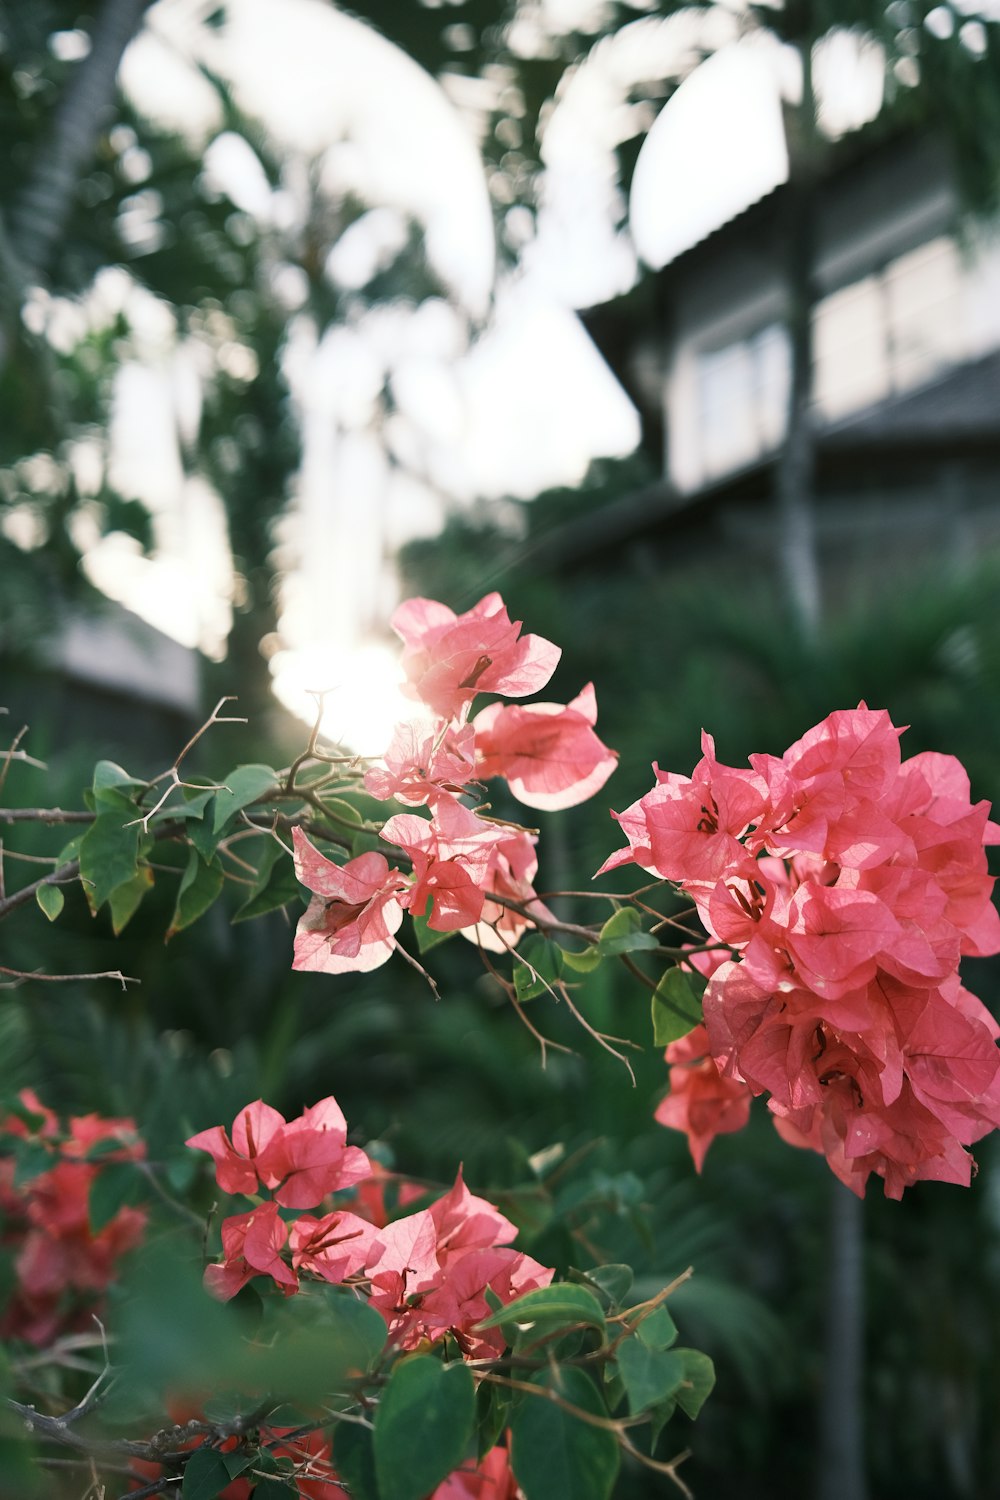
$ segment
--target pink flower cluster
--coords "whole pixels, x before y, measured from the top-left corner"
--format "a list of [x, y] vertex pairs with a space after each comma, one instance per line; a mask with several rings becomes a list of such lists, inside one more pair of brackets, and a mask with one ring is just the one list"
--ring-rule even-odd
[[891, 1198], [920, 1178], [968, 1184], [974, 1166], [967, 1147], [1000, 1124], [1000, 1026], [958, 979], [959, 959], [1000, 952], [1000, 927], [983, 845], [1000, 841], [986, 802], [971, 804], [968, 778], [956, 758], [928, 752], [901, 760], [898, 734], [887, 713], [862, 705], [833, 713], [779, 757], [754, 755], [748, 771], [719, 764], [710, 736], [703, 736], [703, 757], [689, 778], [657, 770], [657, 785], [618, 817], [629, 844], [606, 862], [605, 870], [630, 860], [679, 886], [693, 898], [710, 938], [718, 943], [705, 996], [705, 1027], [667, 1048], [674, 1102], [661, 1105], [660, 1120], [686, 1130], [698, 1165], [715, 1133], [739, 1128], [746, 1116], [739, 1093], [765, 1094], [783, 1138], [824, 1152], [834, 1172], [860, 1196], [870, 1173], [880, 1175]]
[[[71, 1118], [64, 1131], [54, 1113], [41, 1104], [33, 1090], [23, 1090], [19, 1097], [24, 1109], [37, 1118], [29, 1123], [13, 1114], [0, 1123], [0, 1134], [31, 1143], [51, 1156], [52, 1165], [21, 1185], [16, 1184], [16, 1157], [12, 1154], [0, 1155], [0, 1212], [3, 1222], [0, 1244], [14, 1255], [15, 1288], [0, 1317], [0, 1336], [23, 1339], [42, 1348], [61, 1334], [90, 1324], [90, 1317], [116, 1273], [118, 1260], [142, 1240], [147, 1214], [142, 1208], [124, 1206], [95, 1234], [90, 1227], [89, 1191], [105, 1163], [140, 1159], [145, 1152], [131, 1119], [107, 1119], [94, 1114]], [[85, 1159], [95, 1146], [108, 1141], [121, 1143], [104, 1150], [96, 1163]]]
[[[297, 1292], [301, 1275], [356, 1289], [384, 1316], [392, 1344], [407, 1350], [451, 1333], [468, 1357], [502, 1352], [505, 1343], [497, 1328], [476, 1332], [476, 1325], [490, 1316], [487, 1291], [505, 1303], [550, 1281], [554, 1272], [508, 1246], [517, 1229], [491, 1204], [467, 1191], [460, 1172], [451, 1190], [432, 1205], [380, 1226], [348, 1209], [327, 1207], [328, 1196], [377, 1176], [364, 1151], [345, 1145], [346, 1125], [336, 1101], [328, 1097], [289, 1123], [261, 1100], [247, 1106], [236, 1116], [230, 1136], [220, 1125], [191, 1137], [186, 1144], [213, 1156], [218, 1186], [226, 1192], [270, 1196], [247, 1212], [225, 1218], [221, 1228], [223, 1260], [205, 1269], [206, 1286], [222, 1300], [228, 1300], [256, 1275], [270, 1276], [287, 1296]], [[279, 1209], [321, 1209], [327, 1211], [290, 1218]]]
[[520, 622], [511, 622], [500, 596], [494, 592], [459, 617], [442, 603], [413, 598], [397, 610], [392, 623], [405, 644], [402, 660], [408, 692], [435, 716], [428, 722], [398, 724], [381, 765], [365, 773], [365, 788], [374, 798], [427, 808], [429, 816], [400, 812], [385, 822], [381, 837], [404, 851], [413, 875], [404, 875], [379, 853], [365, 853], [339, 866], [323, 856], [299, 829], [294, 833], [296, 876], [314, 895], [296, 933], [293, 967], [327, 972], [370, 971], [390, 958], [405, 909], [442, 933], [457, 930], [495, 952], [514, 946], [529, 922], [510, 902], [545, 916], [532, 885], [538, 867], [533, 833], [475, 812], [460, 799], [484, 781], [503, 776], [517, 800], [534, 809], [551, 810], [576, 805], [601, 789], [618, 759], [595, 735], [596, 697], [589, 683], [572, 703], [490, 704], [469, 721], [472, 700], [483, 691], [517, 699], [543, 689], [557, 665], [560, 649], [540, 637], [521, 634]]

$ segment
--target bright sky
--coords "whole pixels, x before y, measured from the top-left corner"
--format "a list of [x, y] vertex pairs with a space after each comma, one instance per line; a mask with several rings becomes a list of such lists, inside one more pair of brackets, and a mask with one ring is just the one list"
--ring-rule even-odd
[[[336, 196], [352, 191], [372, 207], [332, 248], [326, 271], [341, 288], [359, 287], [405, 243], [407, 215], [424, 226], [427, 257], [452, 292], [453, 300], [377, 307], [324, 332], [295, 308], [297, 288], [288, 276], [290, 316], [285, 362], [306, 448], [281, 542], [291, 560], [280, 625], [283, 647], [271, 659], [277, 693], [289, 706], [312, 717], [310, 690], [341, 690], [340, 705], [331, 704], [331, 729], [352, 721], [352, 738], [383, 742], [389, 658], [380, 643], [397, 587], [386, 554], [414, 535], [436, 535], [449, 508], [508, 494], [528, 498], [547, 486], [577, 482], [595, 456], [628, 454], [639, 440], [638, 416], [573, 314], [573, 306], [612, 294], [635, 276], [633, 255], [611, 281], [600, 276], [603, 246], [592, 257], [588, 280], [560, 285], [541, 257], [523, 274], [497, 284], [492, 210], [474, 134], [433, 78], [377, 34], [319, 0], [231, 0], [223, 30], [204, 28], [205, 0], [161, 0], [125, 60], [122, 83], [144, 110], [185, 132], [205, 150], [207, 176], [266, 225], [294, 225], [309, 208], [304, 169], [296, 177], [295, 160], [313, 162]], [[179, 587], [184, 564], [205, 541], [206, 527], [192, 525], [198, 504], [180, 470], [176, 398], [193, 356], [174, 339], [124, 372], [118, 391], [116, 472], [155, 510], [160, 557], [152, 565], [122, 542], [106, 543], [89, 558], [91, 576], [158, 627], [218, 653], [227, 623], [200, 595], [206, 568], [190, 588]], [[292, 160], [281, 185], [274, 190], [245, 140], [221, 129], [218, 100], [192, 65], [200, 62], [229, 80], [243, 109], [260, 120]], [[170, 523], [162, 491], [173, 489], [177, 515]], [[206, 519], [218, 507], [217, 497], [201, 492]], [[488, 332], [472, 333], [494, 299]], [[391, 391], [393, 412], [386, 418], [382, 392]]]
[[[290, 323], [284, 362], [304, 435], [304, 458], [281, 542], [291, 560], [280, 625], [283, 648], [272, 656], [276, 692], [291, 708], [312, 717], [310, 690], [340, 690], [330, 723], [367, 750], [380, 748], [392, 719], [389, 658], [379, 640], [395, 597], [387, 553], [414, 535], [435, 535], [449, 508], [506, 494], [528, 498], [547, 486], [578, 482], [593, 457], [628, 454], [639, 440], [638, 416], [572, 312], [608, 299], [633, 285], [641, 258], [659, 266], [781, 181], [787, 170], [779, 97], [783, 58], [739, 44], [733, 11], [720, 8], [638, 20], [602, 42], [566, 77], [542, 144], [546, 175], [537, 233], [517, 274], [496, 282], [493, 217], [478, 150], [469, 126], [430, 76], [379, 35], [320, 0], [230, 0], [221, 31], [203, 26], [210, 0], [161, 0], [124, 61], [122, 84], [144, 111], [183, 131], [205, 150], [205, 173], [247, 212], [278, 230], [300, 223], [309, 206], [308, 162], [336, 196], [354, 192], [371, 208], [331, 249], [326, 273], [342, 288], [360, 287], [404, 245], [408, 215], [424, 227], [426, 252], [454, 299], [373, 307], [350, 323], [319, 331], [303, 311], [295, 267], [282, 273]], [[224, 647], [232, 582], [218, 541], [224, 521], [218, 496], [183, 476], [179, 439], [196, 427], [206, 357], [246, 363], [253, 355], [221, 330], [202, 348], [183, 344], [152, 309], [149, 336], [119, 380], [113, 433], [116, 477], [154, 513], [159, 555], [153, 563], [112, 539], [88, 559], [93, 579], [160, 628], [217, 655]], [[628, 90], [643, 79], [684, 79], [708, 50], [717, 54], [686, 81], [658, 117], [640, 156], [631, 203], [631, 233], [617, 227], [625, 208], [617, 181], [615, 147], [652, 123], [649, 108], [628, 103]], [[240, 103], [289, 154], [284, 180], [274, 189], [245, 139], [222, 130], [218, 98], [197, 69], [199, 62], [230, 82]], [[569, 26], [590, 0], [542, 0], [549, 25]], [[493, 297], [493, 316], [485, 336], [471, 333]], [[842, 46], [826, 70], [843, 74], [849, 60]], [[392, 392], [393, 414], [385, 417], [384, 390]]]

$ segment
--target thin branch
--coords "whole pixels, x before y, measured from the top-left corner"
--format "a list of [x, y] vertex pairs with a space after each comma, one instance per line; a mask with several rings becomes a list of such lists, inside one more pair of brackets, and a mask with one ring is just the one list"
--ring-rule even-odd
[[36, 980], [48, 982], [68, 982], [88, 980], [111, 979], [119, 981], [125, 990], [130, 982], [138, 985], [142, 981], [132, 976], [126, 976], [120, 971], [105, 971], [90, 973], [53, 974], [39, 971], [23, 971], [0, 965], [0, 973], [9, 976], [19, 983], [28, 980]]
[[283, 778], [284, 790], [290, 793], [295, 790], [295, 776], [305, 762], [316, 757], [316, 750], [324, 708], [324, 700], [329, 690], [309, 690], [309, 694], [316, 700], [316, 714], [305, 749], [291, 764]]
[[396, 938], [392, 937], [392, 946], [403, 958], [425, 981], [431, 990], [435, 1001], [439, 1001], [441, 997], [436, 983], [431, 975], [415, 957], [408, 952]]
[[[677, 1289], [693, 1276], [693, 1267], [689, 1266], [665, 1287], [660, 1289], [653, 1297], [618, 1314], [609, 1315], [608, 1322], [621, 1322], [626, 1323], [630, 1332], [647, 1316], [671, 1296]], [[638, 1320], [633, 1316], [637, 1313], [643, 1314]]]
[[[636, 1419], [607, 1417], [587, 1411], [570, 1402], [549, 1387], [542, 1386], [485, 1370], [480, 1373], [480, 1379], [512, 1389], [543, 1397], [559, 1407], [568, 1414], [591, 1426], [610, 1431], [620, 1438], [624, 1427], [635, 1424]], [[644, 1415], [641, 1420], [649, 1420]]]
[[37, 822], [52, 824], [85, 823], [92, 823], [97, 816], [94, 812], [82, 810], [5, 808], [0, 808], [0, 823]]
[[152, 808], [140, 817], [123, 826], [141, 825], [144, 832], [148, 832], [149, 822], [164, 805], [175, 788], [218, 791], [227, 789], [223, 784], [207, 787], [199, 787], [181, 780], [179, 770], [184, 759], [207, 730], [217, 723], [248, 723], [247, 718], [238, 716], [224, 716], [219, 713], [225, 704], [236, 700], [232, 694], [220, 699], [208, 718], [192, 736], [177, 755], [171, 767], [148, 784], [150, 788], [166, 778], [168, 785]]
[[677, 1467], [690, 1457], [691, 1450], [686, 1449], [670, 1461], [657, 1460], [639, 1450], [623, 1432], [618, 1439], [624, 1451], [634, 1458], [643, 1466], [655, 1472], [669, 1477], [686, 1500], [694, 1500], [693, 1493], [676, 1472]]

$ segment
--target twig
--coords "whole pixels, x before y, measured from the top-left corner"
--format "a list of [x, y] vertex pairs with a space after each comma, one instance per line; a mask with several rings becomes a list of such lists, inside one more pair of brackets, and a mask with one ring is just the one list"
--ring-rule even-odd
[[[693, 1267], [691, 1265], [652, 1297], [618, 1314], [609, 1315], [608, 1321], [625, 1323], [630, 1333], [647, 1316], [666, 1300], [682, 1285], [690, 1279], [693, 1274]], [[635, 1313], [641, 1313], [642, 1317], [634, 1319]]]
[[296, 773], [306, 761], [316, 757], [316, 749], [324, 708], [324, 701], [329, 690], [307, 690], [316, 701], [316, 715], [306, 747], [293, 761], [283, 779], [284, 790], [289, 793], [294, 792]]
[[149, 822], [164, 805], [175, 788], [219, 791], [227, 789], [223, 784], [207, 787], [195, 787], [195, 784], [182, 781], [178, 773], [183, 760], [206, 731], [216, 723], [248, 723], [247, 719], [239, 716], [221, 716], [219, 711], [226, 703], [237, 700], [232, 694], [219, 700], [209, 717], [187, 742], [175, 759], [171, 767], [148, 784], [151, 788], [166, 777], [168, 785], [151, 809], [124, 826], [141, 825], [144, 832], [148, 832]]
[[11, 745], [6, 752], [3, 752], [3, 764], [0, 770], [0, 790], [1, 792], [7, 777], [11, 763], [16, 759], [27, 760], [32, 764], [42, 769], [47, 769], [43, 764], [26, 755], [17, 748], [29, 726], [23, 725], [14, 738]]
[[40, 888], [47, 885], [60, 885], [73, 883], [79, 876], [79, 861], [73, 859], [50, 873], [6, 896], [0, 900], [0, 920], [21, 905], [30, 902]]
[[690, 1456], [692, 1450], [686, 1449], [669, 1461], [657, 1460], [639, 1450], [623, 1432], [619, 1439], [622, 1449], [645, 1467], [654, 1472], [663, 1474], [671, 1479], [686, 1500], [694, 1500], [693, 1493], [676, 1472], [677, 1467]]
[[74, 823], [91, 823], [96, 819], [96, 813], [83, 810], [44, 809], [34, 808], [29, 809], [19, 808], [0, 808], [0, 823], [31, 822], [42, 822], [51, 824]]
[[105, 979], [113, 979], [120, 982], [124, 990], [129, 983], [141, 983], [140, 979], [130, 976], [126, 976], [120, 971], [106, 971], [90, 973], [53, 974], [39, 971], [23, 971], [0, 965], [0, 973], [9, 976], [19, 982], [33, 979], [48, 982], [66, 982]]
[[392, 936], [392, 944], [394, 951], [398, 952], [403, 958], [427, 983], [436, 1002], [440, 1000], [440, 992], [432, 976], [415, 957], [408, 952], [396, 938]]

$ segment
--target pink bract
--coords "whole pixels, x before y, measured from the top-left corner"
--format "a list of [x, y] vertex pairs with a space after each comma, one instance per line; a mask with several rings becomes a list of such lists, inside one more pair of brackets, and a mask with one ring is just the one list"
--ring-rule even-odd
[[475, 735], [471, 725], [458, 728], [434, 725], [430, 726], [405, 722], [396, 726], [391, 743], [383, 755], [384, 767], [375, 766], [366, 772], [363, 782], [368, 793], [380, 800], [394, 799], [410, 806], [432, 803], [443, 793], [458, 794], [476, 775], [474, 748]]
[[888, 715], [862, 705], [830, 714], [780, 757], [752, 755], [750, 782], [716, 763], [710, 740], [691, 780], [658, 773], [658, 785], [619, 819], [631, 844], [604, 867], [632, 860], [678, 883], [693, 899], [711, 937], [730, 948], [729, 957], [712, 972], [704, 1001], [705, 1038], [720, 1083], [703, 1076], [706, 1106], [694, 1124], [696, 1039], [668, 1048], [674, 1094], [657, 1111], [662, 1122], [686, 1130], [699, 1165], [714, 1133], [735, 1127], [722, 1105], [729, 1084], [765, 1094], [783, 1137], [825, 1153], [833, 1170], [859, 1194], [871, 1172], [881, 1176], [890, 1197], [918, 1179], [968, 1182], [973, 1164], [965, 1148], [1000, 1124], [1000, 1058], [997, 1022], [957, 980], [960, 956], [1000, 952], [1000, 928], [983, 846], [997, 837], [986, 803], [971, 804], [967, 775], [956, 759], [927, 752], [901, 761], [898, 732]]
[[474, 925], [481, 916], [485, 895], [483, 888], [496, 847], [509, 838], [510, 829], [479, 817], [452, 797], [442, 796], [430, 821], [415, 814], [399, 814], [388, 820], [382, 829], [382, 838], [403, 848], [412, 860], [414, 881], [404, 900], [407, 908], [413, 915], [422, 915], [431, 907], [427, 925], [438, 931], [451, 931]]
[[540, 636], [520, 636], [521, 622], [511, 622], [499, 593], [491, 593], [459, 617], [444, 604], [421, 598], [408, 600], [396, 610], [391, 624], [404, 643], [402, 663], [407, 680], [407, 693], [427, 704], [444, 719], [459, 719], [478, 692], [490, 692], [510, 697], [524, 697], [540, 690], [548, 682], [560, 658], [561, 650]]
[[330, 973], [369, 972], [390, 959], [394, 948], [394, 935], [402, 921], [403, 910], [399, 898], [407, 886], [398, 869], [390, 868], [384, 856], [372, 850], [340, 865], [326, 858], [297, 826], [293, 831], [296, 878], [315, 894], [297, 926], [292, 968]]
[[482, 710], [473, 722], [478, 773], [483, 779], [503, 776], [515, 797], [525, 805], [541, 810], [555, 810], [575, 806], [592, 796], [602, 787], [617, 765], [617, 753], [608, 749], [593, 731], [598, 712], [593, 686], [589, 683], [569, 705], [534, 703], [526, 706], [493, 704]]

